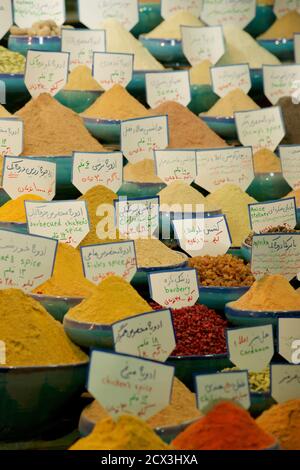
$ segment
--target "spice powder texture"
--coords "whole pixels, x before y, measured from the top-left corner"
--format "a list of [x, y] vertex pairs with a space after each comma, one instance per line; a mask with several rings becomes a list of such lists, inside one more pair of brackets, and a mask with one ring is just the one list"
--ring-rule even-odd
[[39, 196], [27, 194], [28, 195], [23, 195], [16, 199], [10, 200], [3, 205], [0, 209], [0, 221], [5, 222], [26, 223], [26, 214], [24, 201], [44, 201], [44, 199]]

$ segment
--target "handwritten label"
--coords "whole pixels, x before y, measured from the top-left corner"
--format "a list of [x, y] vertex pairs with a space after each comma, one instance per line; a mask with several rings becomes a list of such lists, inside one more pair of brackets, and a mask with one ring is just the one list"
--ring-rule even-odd
[[32, 194], [40, 196], [44, 199], [50, 201], [54, 198], [56, 189], [56, 164], [54, 163], [41, 161], [35, 158], [20, 158], [8, 157], [6, 156], [4, 160], [2, 185], [7, 194], [13, 199], [16, 199], [24, 194]]
[[203, 4], [203, 0], [161, 0], [161, 16], [165, 19], [173, 15], [182, 10], [187, 11], [199, 19]]
[[196, 165], [196, 152], [193, 150], [155, 150], [154, 154], [157, 176], [161, 178], [167, 185], [169, 185], [176, 181], [181, 181], [190, 184], [195, 180], [197, 172]]
[[145, 73], [146, 85], [146, 89], [147, 101], [150, 107], [154, 108], [167, 101], [173, 101], [181, 104], [186, 107], [191, 101], [191, 94], [189, 78], [189, 72], [184, 70], [185, 71], [164, 72]]
[[155, 232], [157, 232], [159, 227], [159, 197], [147, 198], [141, 198], [129, 199], [120, 197], [115, 203], [117, 222], [117, 224], [121, 237], [127, 239], [152, 238]]
[[199, 291], [197, 273], [195, 269], [186, 269], [182, 270], [167, 270], [148, 274], [148, 278], [150, 297], [156, 302], [163, 307], [180, 309], [181, 308], [195, 305], [199, 297]]
[[289, 400], [299, 399], [300, 393], [300, 365], [271, 364], [271, 394], [274, 399], [279, 403], [283, 403]]
[[0, 0], [0, 39], [4, 38], [3, 37], [8, 31], [13, 23], [12, 4], [11, 0]]
[[123, 156], [121, 152], [100, 152], [96, 153], [82, 152], [73, 152], [73, 159], [72, 182], [75, 187], [83, 194], [96, 185], [102, 185], [116, 192], [120, 189], [123, 179]]
[[86, 0], [78, 0], [78, 9], [80, 22], [90, 29], [97, 29], [105, 20], [113, 18], [121, 23], [125, 29], [130, 30], [138, 23], [139, 17], [138, 0], [89, 0], [88, 9]]
[[69, 53], [63, 52], [45, 52], [29, 50], [27, 53], [27, 57], [25, 73], [25, 84], [32, 97], [35, 98], [42, 93], [48, 93], [52, 96], [54, 96], [64, 87], [67, 82], [68, 71], [69, 67]]
[[93, 75], [96, 80], [102, 87], [105, 91], [111, 88], [116, 84], [125, 87], [131, 82], [133, 74], [134, 60], [134, 55], [132, 54], [97, 52], [94, 54]]
[[216, 256], [226, 254], [232, 243], [227, 223], [226, 216], [220, 215], [210, 217], [191, 219], [184, 218], [183, 220], [172, 220], [176, 235], [179, 240], [181, 248], [186, 252], [192, 256], [207, 256], [205, 255]]
[[197, 405], [200, 410], [203, 411], [215, 401], [224, 400], [228, 400], [238, 402], [244, 409], [249, 409], [251, 403], [250, 400], [250, 394], [248, 378], [248, 371], [234, 371], [232, 372], [228, 372], [213, 374], [202, 374], [195, 377], [197, 400]]
[[275, 0], [273, 10], [278, 19], [279, 18], [285, 15], [291, 11], [299, 10], [300, 8], [300, 4], [299, 0]]
[[184, 54], [190, 63], [192, 65], [196, 65], [205, 60], [209, 60], [213, 65], [225, 54], [225, 46], [223, 34], [223, 30], [221, 26], [201, 27], [181, 26], [182, 38], [182, 47]]
[[294, 44], [295, 56], [295, 60], [296, 64], [300, 64], [300, 33], [296, 33], [294, 36]]
[[256, 279], [260, 279], [267, 274], [280, 274], [286, 277], [290, 281], [299, 273], [300, 259], [300, 233], [288, 234], [261, 234], [253, 236], [252, 255], [251, 270]]
[[6, 365], [6, 345], [4, 341], [0, 341], [0, 364], [2, 365]]
[[168, 116], [157, 116], [153, 117], [127, 120], [121, 122], [121, 148], [124, 155], [130, 163], [135, 163], [148, 158], [153, 159], [153, 152], [158, 149], [165, 149], [168, 145], [169, 141], [168, 136]]
[[280, 355], [290, 363], [297, 365], [300, 365], [300, 318], [283, 317], [278, 319], [278, 351]]
[[294, 90], [295, 86], [295, 81], [300, 80], [300, 65], [263, 65], [263, 74], [264, 94], [273, 105], [275, 105], [281, 97], [291, 96]]
[[97, 285], [103, 281], [107, 277], [113, 275], [121, 277], [130, 283], [137, 271], [137, 265], [134, 241], [124, 241], [126, 242], [114, 243], [107, 243], [105, 244], [81, 247], [81, 253], [85, 277], [92, 282]]
[[295, 190], [300, 189], [300, 145], [284, 145], [279, 147], [279, 151], [283, 175], [285, 179], [291, 187]]
[[6, 84], [5, 82], [0, 80], [0, 104], [5, 105], [6, 103]]
[[21, 154], [23, 150], [23, 133], [24, 125], [22, 119], [10, 118], [0, 118], [0, 156], [11, 155], [17, 156]]
[[240, 64], [236, 65], [231, 65], [214, 67], [210, 68], [211, 72], [213, 91], [221, 97], [223, 97], [232, 91], [236, 89], [241, 89], [246, 95], [250, 90], [252, 85], [251, 82], [249, 64]]
[[70, 55], [69, 69], [72, 70], [80, 65], [85, 65], [92, 69], [94, 52], [102, 52], [106, 50], [106, 35], [105, 30], [74, 29], [74, 28], [62, 28], [61, 48], [62, 52], [68, 52]]
[[249, 204], [249, 212], [251, 227], [255, 232], [260, 232], [270, 227], [274, 227], [285, 224], [291, 228], [295, 227], [297, 223], [297, 219], [295, 199], [294, 197], [262, 203]]
[[41, 0], [13, 0], [14, 18], [14, 22], [21, 28], [30, 28], [32, 24], [38, 21], [51, 20], [55, 21], [57, 25], [62, 25], [65, 21], [65, 0], [53, 0], [49, 1]]
[[25, 201], [28, 230], [30, 234], [44, 236], [58, 240], [59, 242], [69, 244], [76, 248], [82, 240], [86, 237], [90, 230], [87, 209], [85, 201], [69, 201], [49, 202], [43, 203], [36, 201]]
[[176, 345], [172, 316], [170, 310], [161, 310], [159, 311], [146, 313], [141, 315], [125, 319], [112, 325], [114, 339], [114, 343], [116, 352], [127, 354], [143, 358], [161, 362], [165, 362], [174, 350]]
[[274, 151], [285, 135], [285, 129], [280, 106], [276, 106], [258, 110], [241, 112], [235, 112], [235, 119], [239, 141], [245, 146], [252, 146], [254, 153], [263, 148], [265, 148]]
[[254, 19], [256, 12], [256, 0], [245, 0], [241, 1], [231, 0], [203, 0], [204, 2], [203, 8], [201, 14], [201, 18], [207, 25], [235, 25], [242, 29], [243, 29]]
[[88, 390], [110, 415], [115, 419], [122, 415], [134, 415], [145, 421], [166, 407], [170, 402], [174, 376], [174, 367], [151, 361], [103, 351], [97, 351], [93, 350], [91, 354], [90, 367], [88, 381]]
[[15, 232], [0, 230], [0, 289], [4, 289], [15, 288], [20, 289], [28, 293], [51, 278], [53, 271], [57, 247], [57, 241], [40, 237], [26, 235]]
[[196, 151], [197, 173], [196, 184], [210, 192], [213, 192], [219, 188], [226, 184], [233, 184], [239, 186], [244, 192], [250, 185], [254, 178], [254, 170], [252, 150], [252, 147], [233, 147], [229, 148], [226, 148], [203, 150]]

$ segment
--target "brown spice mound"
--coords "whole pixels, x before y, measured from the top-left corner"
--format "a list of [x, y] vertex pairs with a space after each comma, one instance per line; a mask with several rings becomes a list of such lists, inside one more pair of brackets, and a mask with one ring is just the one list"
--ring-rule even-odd
[[[285, 224], [274, 227], [269, 227], [259, 232], [262, 234], [275, 233], [295, 233], [298, 231], [294, 229]], [[253, 242], [253, 238], [255, 234], [254, 232], [251, 232], [248, 236], [245, 241], [245, 244], [252, 246]]]

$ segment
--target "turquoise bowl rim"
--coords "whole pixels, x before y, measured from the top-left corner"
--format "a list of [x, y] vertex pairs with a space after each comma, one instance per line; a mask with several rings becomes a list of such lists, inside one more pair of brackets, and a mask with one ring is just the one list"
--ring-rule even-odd
[[140, 39], [144, 41], [147, 41], [155, 43], [159, 45], [159, 43], [163, 42], [170, 46], [181, 45], [182, 45], [182, 40], [174, 39], [170, 38], [166, 39], [162, 38], [151, 38], [145, 37], [147, 36], [143, 34], [139, 36], [139, 40]]
[[29, 35], [18, 35], [10, 34], [9, 36], [9, 40], [10, 39], [16, 40], [16, 42], [28, 42], [29, 39], [34, 39], [32, 40], [38, 39], [38, 40], [42, 39], [48, 41], [53, 42], [56, 40], [62, 41], [61, 40], [61, 36], [47, 36]]
[[0, 72], [0, 81], [2, 77], [3, 78], [21, 78], [19, 79], [23, 78], [24, 80], [25, 74], [20, 73], [16, 73], [6, 74], [8, 73], [2, 74]]
[[34, 371], [32, 372], [40, 371], [44, 371], [60, 369], [69, 368], [78, 368], [84, 366], [88, 366], [89, 362], [90, 362], [88, 358], [87, 360], [79, 363], [70, 364], [50, 365], [42, 366], [44, 365], [30, 366], [14, 366], [0, 367], [0, 374], [13, 371], [16, 372], [22, 371], [23, 372]]
[[263, 39], [264, 38], [260, 39], [258, 38], [256, 39], [260, 45], [263, 45], [263, 43], [268, 44], [273, 44], [278, 42], [278, 46], [282, 44], [294, 45], [294, 40], [290, 38], [289, 39], [285, 38]]
[[74, 93], [78, 94], [82, 93], [86, 94], [87, 93], [95, 94], [99, 94], [99, 96], [104, 93], [104, 90], [68, 90], [62, 89], [58, 92], [61, 93], [67, 94], [72, 93]]
[[58, 301], [56, 302], [63, 301], [67, 302], [71, 301], [75, 302], [77, 301], [81, 301], [85, 300], [85, 297], [73, 297], [57, 296], [53, 296], [41, 294], [31, 293], [28, 295], [34, 299], [39, 301], [41, 300], [48, 301], [46, 300], [53, 301]]
[[223, 354], [218, 354], [200, 355], [180, 356], [172, 356], [171, 354], [167, 360], [167, 361], [171, 360], [174, 361], [189, 360], [193, 360], [193, 361], [197, 360], [201, 360], [220, 359], [229, 359], [229, 357], [227, 353], [221, 353]]
[[99, 118], [90, 118], [82, 116], [85, 123], [86, 122], [92, 124], [111, 125], [120, 125], [122, 121], [120, 120], [111, 120]]
[[218, 123], [231, 125], [235, 124], [235, 118], [230, 116], [228, 117], [209, 116], [207, 116], [200, 114], [200, 116], [199, 116], [204, 122], [208, 123], [212, 122], [213, 123]]
[[200, 293], [201, 291], [202, 290], [207, 292], [210, 291], [213, 293], [236, 293], [239, 291], [243, 292], [247, 292], [250, 288], [252, 286], [239, 286], [235, 287], [217, 286], [202, 286], [200, 283], [199, 288]]
[[263, 310], [265, 311], [259, 310], [261, 311], [245, 310], [241, 310], [234, 308], [231, 306], [233, 302], [232, 302], [225, 304], [225, 314], [228, 313], [234, 316], [247, 318], [252, 317], [250, 318], [276, 319], [282, 314], [287, 314], [295, 316], [300, 318], [300, 309], [295, 311], [296, 310], [276, 311], [271, 311]]

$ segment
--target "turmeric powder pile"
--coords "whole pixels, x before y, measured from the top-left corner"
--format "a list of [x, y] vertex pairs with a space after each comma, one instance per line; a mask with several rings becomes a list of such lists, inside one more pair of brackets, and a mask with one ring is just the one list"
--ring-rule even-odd
[[11, 113], [9, 113], [1, 104], [0, 107], [0, 118], [5, 118], [12, 117]]
[[26, 214], [24, 201], [44, 201], [44, 199], [39, 196], [31, 194], [25, 194], [14, 200], [10, 200], [1, 207], [0, 208], [0, 222], [21, 223], [26, 223]]
[[280, 160], [270, 149], [262, 148], [254, 154], [253, 159], [255, 173], [269, 173], [274, 172], [281, 173], [281, 165]]
[[213, 65], [209, 60], [205, 60], [192, 67], [189, 71], [190, 81], [191, 85], [211, 85], [212, 80], [211, 79], [211, 74], [210, 69]]
[[218, 100], [206, 114], [206, 116], [219, 117], [234, 117], [234, 112], [253, 110], [258, 110], [259, 106], [247, 95], [240, 89], [234, 89], [227, 94], [223, 97]]
[[284, 197], [286, 198], [295, 197], [297, 209], [298, 208], [300, 207], [300, 188], [298, 189], [297, 189], [291, 192], [286, 196]]
[[163, 184], [163, 182], [156, 174], [155, 163], [153, 159], [148, 158], [135, 163], [128, 163], [124, 168], [124, 181], [128, 182], [154, 184]]
[[63, 90], [73, 90], [78, 91], [76, 90], [87, 91], [99, 91], [103, 90], [99, 83], [93, 78], [91, 69], [85, 65], [79, 65], [71, 71], [68, 77], [68, 81]]

